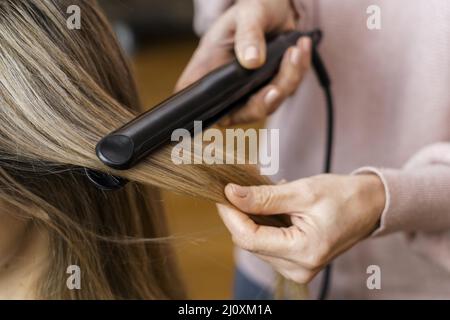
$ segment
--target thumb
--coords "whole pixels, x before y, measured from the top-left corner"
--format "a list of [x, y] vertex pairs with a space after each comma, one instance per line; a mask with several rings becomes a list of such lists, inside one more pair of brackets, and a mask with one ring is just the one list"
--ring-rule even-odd
[[295, 205], [296, 195], [292, 187], [288, 184], [272, 186], [252, 186], [246, 187], [233, 184], [228, 184], [225, 188], [225, 195], [230, 202], [240, 210], [249, 214], [260, 214], [264, 215], [285, 214], [291, 213], [298, 210]]
[[195, 52], [186, 68], [183, 72], [175, 87], [175, 93], [183, 89], [198, 80], [209, 72], [228, 62], [232, 58], [228, 51], [220, 47], [212, 47], [207, 45], [201, 44]]
[[266, 47], [264, 27], [262, 20], [257, 17], [250, 14], [244, 19], [239, 19], [237, 23], [235, 35], [235, 52], [238, 60], [243, 67], [249, 69], [255, 69], [260, 67], [265, 63], [266, 57]]

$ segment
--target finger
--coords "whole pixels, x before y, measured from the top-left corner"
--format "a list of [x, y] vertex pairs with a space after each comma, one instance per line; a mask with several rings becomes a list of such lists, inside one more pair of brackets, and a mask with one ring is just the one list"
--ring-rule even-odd
[[228, 184], [225, 188], [225, 194], [229, 201], [239, 209], [247, 213], [254, 214], [270, 215], [279, 214], [287, 214], [301, 210], [297, 200], [298, 195], [295, 192], [295, 188], [290, 184], [286, 184], [274, 186], [252, 186], [246, 187], [233, 184]]
[[266, 52], [264, 12], [262, 6], [256, 4], [251, 5], [247, 5], [246, 8], [241, 9], [236, 17], [235, 50], [237, 57], [242, 66], [248, 69], [254, 69], [263, 65], [266, 59]]
[[309, 68], [311, 61], [311, 40], [307, 37], [299, 39], [296, 46], [288, 49], [281, 64], [279, 72], [272, 82], [252, 97], [245, 106], [232, 113], [227, 121], [226, 125], [242, 124], [254, 122], [261, 120], [276, 111], [286, 98], [294, 93], [302, 82], [304, 75]]
[[[225, 64], [231, 60], [231, 56], [228, 51], [217, 48], [211, 48], [204, 46], [200, 46], [197, 50], [192, 57], [190, 62], [183, 72], [175, 87], [175, 91], [179, 91], [185, 88], [201, 78], [208, 73], [217, 68]], [[209, 52], [210, 56], [205, 52]], [[211, 56], [215, 58], [211, 59]]]
[[262, 120], [267, 117], [267, 115], [271, 113], [271, 111], [274, 107], [279, 106], [284, 99], [284, 97], [279, 89], [275, 85], [271, 85], [264, 88], [256, 95], [250, 98], [246, 105], [234, 112], [229, 115], [229, 121], [226, 125], [243, 124], [250, 123]]
[[299, 39], [295, 47], [291, 47], [286, 53], [281, 64], [279, 72], [272, 83], [278, 87], [286, 97], [292, 95], [297, 90], [310, 66], [311, 60], [311, 39], [308, 37], [304, 37]]
[[298, 232], [298, 228], [294, 227], [284, 228], [280, 228], [256, 225], [256, 223], [249, 218], [249, 216], [233, 208], [223, 205], [217, 205], [219, 214], [228, 230], [230, 231], [234, 243], [241, 248], [248, 251], [268, 254], [273, 255], [278, 255], [287, 254], [287, 251], [294, 247], [294, 242], [295, 236], [286, 237], [286, 233], [293, 233]]
[[232, 34], [236, 28], [235, 23], [234, 10], [230, 10], [222, 16], [205, 35], [200, 42], [189, 63], [179, 80], [176, 86], [176, 91], [183, 89], [209, 72], [230, 61], [233, 56], [232, 50], [233, 46], [233, 39]]
[[274, 269], [288, 279], [295, 281], [295, 282], [305, 284], [310, 282], [314, 277], [321, 269], [319, 268], [315, 269], [311, 269], [300, 264], [292, 261], [281, 258], [255, 253], [258, 258], [266, 262], [271, 265]]
[[300, 46], [303, 53], [303, 57], [302, 62], [304, 68], [309, 69], [311, 68], [312, 60], [313, 45], [312, 40], [310, 37], [303, 37], [299, 39], [298, 44]]
[[308, 249], [306, 244], [308, 240], [302, 233], [298, 233], [297, 240], [295, 246], [292, 250], [285, 250], [282, 255], [278, 252], [274, 254], [270, 252], [259, 252], [257, 253], [261, 258], [272, 259], [272, 261], [277, 261], [279, 266], [287, 270], [291, 269], [295, 269], [296, 267], [300, 267], [306, 270], [317, 272], [323, 268], [325, 264], [321, 264], [317, 265], [310, 263], [311, 258], [306, 256]]

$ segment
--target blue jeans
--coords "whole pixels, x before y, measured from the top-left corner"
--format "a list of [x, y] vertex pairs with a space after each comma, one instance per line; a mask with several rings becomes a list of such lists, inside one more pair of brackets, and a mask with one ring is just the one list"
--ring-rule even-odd
[[251, 279], [242, 272], [237, 268], [235, 272], [234, 285], [234, 300], [273, 300], [273, 294], [268, 290]]

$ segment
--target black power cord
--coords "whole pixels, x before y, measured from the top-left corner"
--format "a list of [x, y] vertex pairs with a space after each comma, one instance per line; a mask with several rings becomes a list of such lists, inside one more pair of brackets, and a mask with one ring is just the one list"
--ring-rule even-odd
[[[326, 100], [326, 137], [325, 150], [324, 173], [330, 173], [331, 169], [333, 145], [334, 131], [334, 112], [333, 99], [331, 87], [331, 81], [325, 65], [315, 46], [312, 53], [312, 63], [319, 82], [324, 92]], [[318, 298], [321, 300], [325, 300], [328, 294], [331, 280], [332, 267], [331, 263], [325, 267], [321, 286]], [[321, 31], [317, 31], [317, 36], [321, 38], [322, 36]]]
[[[326, 158], [324, 166], [325, 168], [324, 173], [331, 173], [331, 164], [332, 156], [333, 140], [334, 118], [333, 100], [330, 86], [325, 88], [324, 88], [326, 96], [327, 104], [327, 131], [326, 154]], [[319, 300], [325, 300], [327, 297], [331, 281], [332, 265], [331, 263], [326, 266], [324, 270], [321, 288], [319, 294]]]

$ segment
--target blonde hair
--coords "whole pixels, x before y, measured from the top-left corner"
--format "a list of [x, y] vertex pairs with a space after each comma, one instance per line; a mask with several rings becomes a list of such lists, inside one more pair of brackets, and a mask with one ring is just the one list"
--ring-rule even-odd
[[[131, 170], [118, 172], [105, 167], [95, 156], [95, 146], [101, 137], [135, 117], [140, 108], [138, 97], [133, 77], [108, 23], [94, 0], [0, 0], [0, 198], [19, 208], [33, 223], [45, 229], [50, 236], [49, 266], [39, 285], [39, 297], [61, 299], [132, 299], [183, 298], [184, 294], [168, 241], [163, 241], [168, 234], [158, 189], [161, 188], [217, 202], [227, 203], [222, 190], [230, 182], [246, 185], [269, 184], [268, 180], [260, 176], [254, 167], [244, 166], [176, 165], [171, 162], [170, 146], [163, 148]], [[81, 168], [89, 168], [124, 177], [131, 181], [123, 190], [112, 192], [101, 192], [86, 179]], [[82, 290], [68, 290], [66, 286], [66, 267], [73, 264], [79, 265], [83, 272]], [[66, 8], [74, 3], [82, 9], [82, 30], [69, 30], [66, 25]], [[132, 239], [155, 239], [144, 242]], [[148, 190], [142, 184], [151, 186]]]

